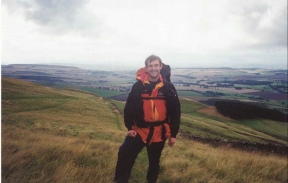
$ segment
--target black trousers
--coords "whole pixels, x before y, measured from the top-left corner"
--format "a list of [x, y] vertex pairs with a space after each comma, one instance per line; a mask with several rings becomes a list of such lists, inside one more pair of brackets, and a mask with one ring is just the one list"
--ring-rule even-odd
[[165, 144], [165, 141], [153, 143], [149, 145], [144, 143], [139, 135], [137, 134], [135, 138], [128, 136], [125, 139], [123, 143], [120, 147], [118, 153], [118, 159], [115, 172], [115, 176], [114, 179], [116, 183], [128, 183], [128, 180], [131, 174], [131, 170], [140, 151], [146, 146], [149, 161], [149, 165], [147, 174], [146, 179], [150, 182], [156, 182], [157, 180], [160, 167], [159, 162], [160, 164], [160, 156]]

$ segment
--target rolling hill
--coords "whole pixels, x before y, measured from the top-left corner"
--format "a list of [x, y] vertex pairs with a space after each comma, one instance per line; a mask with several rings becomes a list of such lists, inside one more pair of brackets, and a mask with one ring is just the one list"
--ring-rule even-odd
[[[121, 113], [125, 103], [101, 98], [94, 94], [78, 90], [64, 89], [57, 89], [46, 87], [25, 81], [2, 77], [2, 157], [2, 182], [112, 182], [117, 158], [118, 149], [126, 135], [126, 131]], [[165, 147], [161, 160], [161, 171], [158, 182], [172, 183], [207, 182], [287, 182], [287, 160], [285, 156], [271, 153], [255, 151], [245, 151], [232, 148], [228, 145], [218, 146], [198, 142], [186, 136], [213, 139], [218, 139], [226, 141], [243, 141], [251, 143], [272, 144], [283, 146], [287, 145], [287, 123], [280, 123], [273, 121], [262, 120], [246, 121], [237, 121], [222, 117], [214, 110], [202, 104], [189, 100], [181, 99], [182, 115], [182, 123], [176, 145], [172, 148]], [[142, 151], [139, 155], [132, 172], [131, 182], [145, 182], [146, 169], [148, 164], [145, 151]]]

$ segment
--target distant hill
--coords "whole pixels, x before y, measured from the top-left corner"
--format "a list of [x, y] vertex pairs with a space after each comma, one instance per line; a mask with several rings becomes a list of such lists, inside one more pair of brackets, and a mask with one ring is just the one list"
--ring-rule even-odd
[[[125, 137], [127, 131], [124, 125], [121, 113], [125, 103], [103, 98], [97, 95], [80, 90], [62, 89], [56, 89], [39, 85], [31, 82], [2, 77], [2, 114], [1, 118], [2, 132], [2, 182], [112, 182], [117, 158], [118, 149]], [[200, 139], [231, 141], [239, 141], [248, 143], [273, 144], [283, 148], [287, 142], [287, 124], [266, 120], [238, 121], [223, 117], [207, 106], [190, 100], [181, 99], [182, 117], [182, 123], [176, 145], [172, 148], [165, 147], [161, 161], [161, 171], [158, 182], [174, 183], [203, 182], [287, 182], [287, 165], [286, 156], [275, 155], [271, 152], [263, 151], [245, 152], [230, 148], [229, 144], [222, 146], [199, 143]], [[148, 163], [145, 150], [139, 154], [131, 176], [131, 182], [144, 182]]]

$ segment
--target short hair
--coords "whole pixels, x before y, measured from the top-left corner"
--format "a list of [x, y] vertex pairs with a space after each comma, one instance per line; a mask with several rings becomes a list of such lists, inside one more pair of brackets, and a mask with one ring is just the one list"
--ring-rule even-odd
[[147, 64], [155, 60], [159, 60], [160, 65], [162, 65], [162, 60], [160, 59], [161, 58], [155, 55], [150, 55], [147, 59], [146, 57], [145, 64], [146, 67], [149, 65]]

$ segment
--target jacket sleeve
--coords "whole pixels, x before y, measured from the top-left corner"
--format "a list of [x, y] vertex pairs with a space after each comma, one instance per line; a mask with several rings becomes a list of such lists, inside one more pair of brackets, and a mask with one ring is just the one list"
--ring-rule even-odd
[[168, 92], [167, 97], [167, 111], [170, 119], [170, 123], [171, 137], [177, 138], [176, 137], [178, 133], [181, 121], [180, 122], [181, 114], [181, 109], [179, 100], [177, 92], [173, 84], [171, 82], [171, 86], [170, 84]]
[[125, 125], [128, 130], [132, 130], [132, 126], [135, 125], [136, 120], [143, 118], [143, 106], [142, 108], [143, 102], [142, 103], [141, 93], [142, 83], [141, 81], [137, 81], [132, 87], [131, 91], [128, 96], [124, 109], [124, 121]]
[[[132, 97], [133, 99], [133, 94], [135, 89], [135, 85], [134, 84], [128, 96], [124, 109], [124, 121], [125, 125], [128, 130], [132, 130], [133, 121], [133, 117], [131, 111], [131, 110], [133, 106], [133, 101]], [[133, 89], [134, 87], [134, 91]]]

